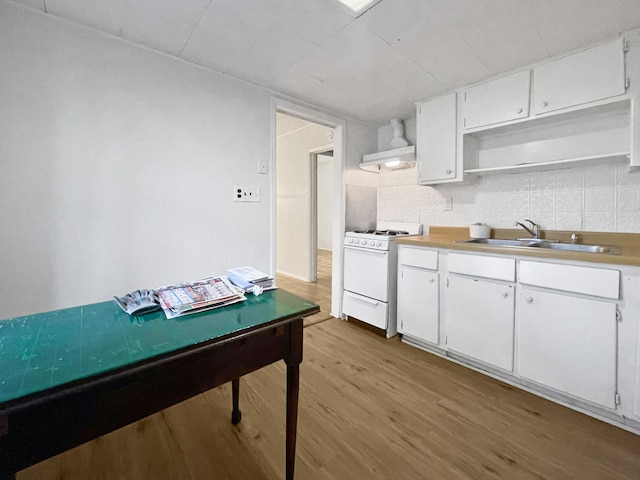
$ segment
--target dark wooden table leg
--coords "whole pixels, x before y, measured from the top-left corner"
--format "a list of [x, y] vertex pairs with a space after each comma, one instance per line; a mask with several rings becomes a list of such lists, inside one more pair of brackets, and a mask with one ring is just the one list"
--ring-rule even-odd
[[287, 369], [287, 390], [286, 413], [286, 480], [294, 480], [294, 474], [297, 430], [297, 422], [299, 391], [299, 366], [302, 360], [302, 349], [303, 333], [302, 318], [290, 325], [290, 336], [289, 351], [286, 359]]
[[297, 430], [297, 420], [299, 389], [299, 365], [287, 365], [287, 385], [286, 440], [286, 480], [294, 480], [295, 457]]
[[239, 385], [240, 379], [236, 378], [232, 380], [232, 404], [233, 404], [231, 421], [233, 425], [237, 425], [241, 421], [242, 415], [239, 409]]

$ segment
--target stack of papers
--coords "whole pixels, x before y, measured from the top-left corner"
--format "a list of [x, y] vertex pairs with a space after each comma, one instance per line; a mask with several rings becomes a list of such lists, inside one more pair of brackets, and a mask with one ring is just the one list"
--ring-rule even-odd
[[274, 278], [250, 266], [244, 266], [227, 270], [227, 276], [230, 282], [247, 292], [251, 292], [258, 294], [265, 290], [274, 288]]
[[157, 296], [161, 306], [168, 318], [173, 318], [188, 314], [216, 308], [245, 300], [244, 292], [230, 283], [224, 276], [208, 278], [198, 281], [162, 287], [156, 290]]

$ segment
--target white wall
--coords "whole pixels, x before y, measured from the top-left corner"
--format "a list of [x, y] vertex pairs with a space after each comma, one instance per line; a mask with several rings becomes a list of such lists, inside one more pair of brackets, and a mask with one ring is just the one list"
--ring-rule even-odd
[[307, 281], [315, 278], [315, 272], [311, 272], [310, 242], [311, 228], [311, 203], [310, 150], [316, 147], [331, 144], [331, 128], [311, 123], [305, 127], [280, 136], [277, 140], [277, 247], [277, 271]]
[[332, 175], [333, 171], [333, 157], [329, 155], [318, 155], [317, 162], [317, 245], [319, 249], [332, 251], [332, 229], [333, 189]]
[[[257, 175], [257, 159], [270, 151], [271, 95], [267, 91], [75, 25], [0, 2], [0, 103], [2, 110], [0, 117], [0, 216], [4, 222], [0, 235], [0, 318], [108, 299], [113, 295], [224, 272], [228, 267], [249, 264], [268, 271], [270, 254], [269, 175]], [[261, 186], [263, 203], [232, 203], [233, 184]]]

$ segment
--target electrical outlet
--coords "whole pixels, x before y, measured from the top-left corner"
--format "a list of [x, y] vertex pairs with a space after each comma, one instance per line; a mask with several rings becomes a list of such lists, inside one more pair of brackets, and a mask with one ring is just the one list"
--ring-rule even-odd
[[453, 198], [452, 196], [448, 196], [444, 198], [443, 207], [443, 211], [452, 211], [453, 207]]
[[233, 192], [235, 202], [261, 202], [261, 194], [259, 186], [233, 186], [234, 190]]

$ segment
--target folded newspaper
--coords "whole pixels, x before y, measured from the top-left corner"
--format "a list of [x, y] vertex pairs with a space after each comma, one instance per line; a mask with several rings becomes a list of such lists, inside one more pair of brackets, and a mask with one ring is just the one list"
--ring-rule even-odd
[[161, 287], [156, 292], [160, 304], [167, 318], [173, 318], [188, 314], [216, 308], [246, 300], [243, 290], [232, 285], [226, 277], [219, 276], [206, 278], [199, 281]]
[[246, 291], [259, 295], [265, 290], [274, 289], [274, 278], [250, 266], [245, 266], [229, 269], [227, 271], [227, 276], [230, 282]]

